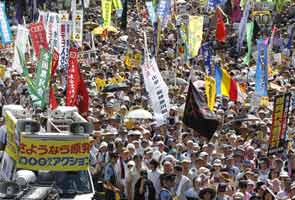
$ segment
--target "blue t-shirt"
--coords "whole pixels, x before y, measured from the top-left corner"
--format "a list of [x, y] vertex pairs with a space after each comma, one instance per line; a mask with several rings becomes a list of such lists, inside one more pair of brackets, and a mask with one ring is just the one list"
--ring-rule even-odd
[[173, 200], [172, 196], [169, 191], [168, 191], [164, 189], [163, 188], [160, 192], [159, 196], [159, 200]]

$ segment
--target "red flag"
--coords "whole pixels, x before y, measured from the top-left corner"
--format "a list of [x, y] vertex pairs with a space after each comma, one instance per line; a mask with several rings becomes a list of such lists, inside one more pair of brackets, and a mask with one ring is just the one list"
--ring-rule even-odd
[[51, 84], [53, 78], [58, 64], [59, 56], [58, 52], [55, 50], [54, 50], [52, 55], [51, 72], [50, 89], [49, 97], [50, 109], [53, 110], [58, 106], [58, 102], [57, 102], [55, 94], [54, 89]]
[[223, 17], [221, 12], [218, 7], [216, 10], [216, 36], [216, 40], [220, 42], [225, 42], [226, 38], [226, 29], [223, 19]]
[[51, 71], [51, 79], [52, 79], [55, 73], [56, 69], [58, 65], [59, 57], [59, 53], [55, 50], [54, 49], [52, 56]]
[[66, 97], [66, 106], [77, 106], [78, 104], [78, 98], [79, 86], [80, 78], [78, 62], [78, 49], [76, 48], [70, 48], [69, 55], [68, 78], [67, 76], [67, 80]]
[[58, 102], [55, 95], [53, 87], [51, 87], [50, 90], [49, 97], [50, 105], [50, 109], [53, 110], [58, 107]]
[[42, 22], [38, 22], [40, 23], [32, 23], [29, 28], [29, 30], [31, 38], [33, 48], [37, 57], [38, 58], [39, 58], [40, 52], [41, 49], [44, 48], [47, 50], [48, 50], [48, 44], [46, 36], [46, 33], [43, 25]]
[[237, 101], [238, 97], [238, 88], [237, 84], [238, 84], [235, 80], [231, 78], [230, 86], [230, 90], [229, 94], [231, 102], [232, 101]]
[[79, 94], [79, 102], [78, 109], [79, 107], [79, 112], [82, 116], [86, 118], [88, 115], [89, 101], [89, 97], [86, 84], [85, 83], [83, 77], [80, 72], [80, 77]]

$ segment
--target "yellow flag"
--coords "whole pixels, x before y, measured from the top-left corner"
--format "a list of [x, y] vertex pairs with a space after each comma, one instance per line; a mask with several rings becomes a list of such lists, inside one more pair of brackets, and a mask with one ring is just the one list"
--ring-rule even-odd
[[201, 45], [202, 40], [203, 28], [203, 22], [204, 17], [202, 16], [189, 16], [188, 35], [188, 40], [189, 54], [191, 58], [192, 58], [198, 55], [198, 52]]
[[117, 10], [123, 9], [122, 6], [121, 0], [113, 0], [114, 9]]
[[0, 79], [4, 80], [3, 79], [6, 71], [5, 65], [0, 65]]
[[102, 10], [103, 22], [104, 20], [103, 25], [105, 27], [109, 27], [111, 25], [111, 21], [112, 7], [112, 1], [110, 0], [102, 0]]
[[121, 193], [117, 192], [115, 194], [115, 200], [120, 200], [120, 194]]
[[213, 111], [215, 105], [216, 95], [216, 83], [215, 79], [211, 78], [213, 77], [206, 76], [205, 79], [205, 90], [207, 98], [207, 103], [210, 110]]
[[106, 85], [106, 81], [97, 77], [95, 81], [97, 88], [98, 91], [102, 91]]
[[224, 96], [230, 97], [228, 96], [230, 96], [231, 78], [227, 71], [223, 68], [221, 68], [222, 72], [221, 88], [221, 94]]
[[132, 69], [131, 64], [131, 58], [129, 54], [128, 53], [125, 57], [124, 64], [125, 62], [125, 65], [129, 68], [127, 69]]

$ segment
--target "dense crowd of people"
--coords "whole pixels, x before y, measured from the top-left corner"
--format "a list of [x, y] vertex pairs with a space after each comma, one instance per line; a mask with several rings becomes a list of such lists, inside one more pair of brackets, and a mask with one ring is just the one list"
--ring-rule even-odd
[[[185, 200], [268, 200], [273, 199], [280, 200], [295, 199], [295, 156], [293, 135], [295, 134], [295, 107], [291, 102], [287, 125], [287, 140], [282, 153], [271, 155], [267, 154], [272, 128], [273, 103], [275, 95], [290, 92], [295, 96], [295, 67], [294, 38], [291, 38], [291, 48], [287, 44], [294, 28], [295, 4], [291, 2], [283, 3], [281, 11], [272, 7], [266, 23], [258, 22], [252, 14], [248, 18], [256, 23], [253, 34], [253, 54], [248, 65], [242, 59], [247, 53], [246, 40], [240, 52], [236, 51], [238, 36], [235, 26], [241, 22], [245, 6], [238, 0], [227, 0], [219, 4], [225, 13], [227, 37], [223, 43], [215, 40], [216, 17], [214, 9], [207, 9], [200, 4], [204, 1], [189, 0], [191, 1], [175, 1], [176, 6], [181, 3], [187, 7], [187, 15], [204, 15], [203, 39], [201, 44], [210, 43], [212, 48], [213, 63], [220, 63], [227, 69], [231, 76], [241, 84], [246, 84], [244, 102], [232, 101], [227, 97], [217, 97], [213, 112], [220, 123], [218, 128], [210, 140], [187, 126], [182, 122], [188, 87], [190, 80], [195, 81], [198, 88], [205, 97], [204, 79], [207, 72], [204, 66], [205, 60], [201, 53], [196, 57], [189, 59], [185, 58], [185, 45], [181, 41], [175, 16], [171, 16], [167, 26], [162, 30], [156, 60], [163, 77], [169, 88], [169, 96], [171, 105], [167, 119], [161, 122], [157, 119], [130, 119], [126, 117], [129, 112], [136, 109], [144, 109], [153, 113], [148, 94], [144, 85], [141, 68], [144, 59], [144, 31], [147, 35], [149, 48], [153, 46], [153, 27], [150, 22], [145, 2], [129, 1], [126, 30], [119, 28], [120, 19], [114, 17], [113, 24], [117, 30], [93, 37], [90, 32], [94, 27], [84, 25], [84, 35], [83, 46], [79, 48], [79, 52], [93, 51], [92, 59], [81, 56], [80, 61], [80, 68], [88, 87], [90, 102], [87, 120], [93, 124], [94, 131], [91, 136], [90, 169], [97, 192], [105, 192], [105, 199], [114, 200], [118, 198], [130, 200], [170, 200], [174, 199]], [[45, 119], [49, 110], [43, 111], [33, 108], [26, 81], [22, 75], [11, 69], [14, 53], [4, 48], [0, 52], [0, 64], [6, 66], [6, 71], [0, 82], [0, 107], [7, 104], [20, 104], [32, 111], [34, 118]], [[273, 37], [272, 51], [278, 56], [272, 63], [268, 79], [268, 104], [254, 107], [255, 73], [257, 50], [255, 39]], [[55, 76], [53, 83], [57, 91], [58, 105], [65, 105], [65, 98], [66, 71], [60, 70]], [[90, 1], [90, 7], [85, 9], [85, 22], [101, 23], [101, 12], [100, 1]], [[106, 87], [115, 84], [127, 84], [120, 89], [106, 91]], [[31, 53], [27, 52], [29, 72], [34, 72], [34, 61], [29, 61]], [[5, 145], [5, 137], [1, 133], [0, 142]], [[271, 35], [274, 25], [278, 30], [273, 36]], [[261, 1], [253, 1], [253, 13], [255, 6]], [[70, 9], [67, 5], [63, 5], [63, 9]], [[139, 57], [138, 62], [134, 58], [134, 54]], [[57, 4], [55, 9], [59, 9]]]

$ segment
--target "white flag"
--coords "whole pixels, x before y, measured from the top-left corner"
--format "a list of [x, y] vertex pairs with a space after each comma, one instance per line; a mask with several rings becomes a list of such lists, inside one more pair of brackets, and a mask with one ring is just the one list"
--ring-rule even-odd
[[154, 112], [154, 115], [158, 122], [164, 123], [164, 121], [168, 116], [170, 108], [170, 102], [168, 92], [168, 88], [161, 75], [156, 62], [155, 58], [152, 58], [150, 62], [149, 59], [144, 59], [146, 60], [144, 64], [142, 66], [143, 75], [144, 79], [145, 87], [149, 95], [151, 106]]
[[17, 31], [15, 42], [14, 51], [14, 58], [12, 66], [13, 70], [14, 68], [18, 73], [22, 73], [23, 71], [22, 66], [21, 66], [17, 49], [18, 47], [19, 51], [20, 52], [24, 55], [26, 51], [26, 47], [28, 40], [28, 32], [27, 28], [23, 25], [18, 24]]
[[52, 50], [55, 48], [56, 50], [58, 47], [58, 20], [59, 18], [57, 13], [51, 12], [50, 12], [48, 17], [47, 26], [47, 30], [46, 28], [47, 34], [47, 40], [49, 45], [49, 49]]

